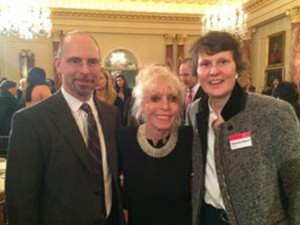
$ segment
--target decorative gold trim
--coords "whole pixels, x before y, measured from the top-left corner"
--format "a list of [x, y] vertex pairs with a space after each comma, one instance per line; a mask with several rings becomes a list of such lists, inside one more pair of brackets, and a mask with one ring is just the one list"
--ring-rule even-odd
[[286, 14], [287, 15], [291, 17], [291, 23], [300, 23], [300, 6], [297, 6], [287, 11]]
[[167, 45], [173, 45], [174, 41], [174, 37], [175, 38], [173, 34], [165, 34], [164, 37], [166, 46]]
[[177, 45], [185, 45], [185, 44], [187, 40], [187, 35], [183, 34], [177, 34], [176, 37]]
[[248, 13], [255, 10], [259, 7], [268, 2], [270, 2], [270, 0], [251, 0], [247, 2], [246, 2], [243, 6], [244, 11]]
[[71, 18], [79, 20], [83, 19], [112, 21], [112, 20], [119, 21], [145, 22], [159, 22], [182, 23], [201, 23], [201, 15], [185, 14], [177, 14], [155, 13], [147, 13], [125, 12], [117, 12], [97, 10], [81, 9], [72, 9], [56, 8], [52, 8], [51, 11], [52, 11], [51, 16], [54, 19], [59, 19], [61, 18], [66, 19]]
[[[286, 32], [284, 31], [280, 31], [282, 32], [279, 32], [269, 35], [268, 38], [267, 52], [266, 56], [267, 58], [266, 62], [268, 68], [284, 67], [285, 57], [285, 44]], [[277, 37], [278, 39], [278, 37], [282, 38], [282, 45], [280, 46], [281, 56], [281, 61], [280, 63], [276, 63], [270, 64], [269, 59], [269, 57], [271, 49], [271, 39]]]
[[[136, 3], [140, 2], [144, 3], [144, 2], [161, 3], [169, 3], [186, 4], [194, 4], [201, 5], [208, 4], [213, 5], [218, 3], [220, 1], [218, 0], [200, 0], [202, 1], [196, 0], [128, 0]], [[121, 0], [119, 1], [123, 1], [125, 0]]]
[[60, 42], [60, 40], [63, 34], [63, 31], [61, 30], [53, 30], [52, 32], [51, 39], [52, 37], [52, 42]]
[[143, 151], [148, 155], [155, 158], [162, 158], [166, 156], [171, 153], [174, 149], [177, 143], [178, 139], [178, 132], [177, 128], [173, 128], [171, 131], [169, 139], [165, 145], [163, 147], [159, 148], [155, 148], [150, 145], [146, 137], [146, 126], [147, 125], [143, 124], [139, 126], [137, 134], [137, 139], [138, 143]]

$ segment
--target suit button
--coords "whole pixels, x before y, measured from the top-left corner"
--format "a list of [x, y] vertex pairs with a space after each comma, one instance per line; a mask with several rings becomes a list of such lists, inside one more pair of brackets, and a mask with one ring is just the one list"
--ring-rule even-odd
[[100, 192], [99, 189], [94, 189], [94, 191], [93, 191], [95, 195], [99, 195]]

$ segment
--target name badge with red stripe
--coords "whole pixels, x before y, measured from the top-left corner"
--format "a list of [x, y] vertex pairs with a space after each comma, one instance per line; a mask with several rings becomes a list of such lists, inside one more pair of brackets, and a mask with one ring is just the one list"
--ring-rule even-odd
[[242, 132], [244, 133], [240, 133], [232, 135], [229, 138], [231, 150], [235, 150], [238, 149], [252, 146], [252, 142], [250, 132]]

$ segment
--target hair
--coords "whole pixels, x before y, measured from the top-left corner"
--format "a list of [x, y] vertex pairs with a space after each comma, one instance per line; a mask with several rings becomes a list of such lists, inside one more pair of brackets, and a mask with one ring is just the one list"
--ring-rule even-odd
[[113, 105], [116, 99], [117, 95], [117, 94], [113, 86], [113, 80], [110, 74], [103, 68], [102, 67], [101, 71], [105, 78], [107, 82], [106, 84], [105, 91], [106, 94], [105, 99], [102, 99], [107, 103]]
[[[184, 87], [182, 83], [179, 79], [168, 67], [157, 65], [149, 65], [139, 72], [136, 78], [136, 85], [133, 90], [133, 96], [135, 100], [132, 109], [132, 115], [135, 117], [137, 121], [140, 121], [143, 117], [141, 110], [141, 106], [143, 103], [145, 96], [149, 90], [155, 89], [159, 85], [164, 85], [170, 87], [172, 93], [179, 97], [179, 103], [181, 107], [184, 101], [185, 91]], [[181, 121], [181, 116], [179, 112], [176, 125], [179, 125]]]
[[193, 63], [192, 58], [188, 57], [189, 58], [185, 58], [180, 64], [178, 68], [178, 75], [179, 73], [179, 72], [181, 65], [186, 64], [191, 68], [192, 76], [195, 77], [196, 76], [196, 72], [195, 74], [193, 68]]
[[61, 57], [63, 53], [63, 49], [65, 42], [66, 38], [71, 36], [74, 35], [78, 35], [87, 36], [91, 38], [93, 40], [97, 47], [100, 53], [100, 48], [95, 38], [91, 35], [85, 32], [77, 30], [73, 31], [67, 33], [61, 36], [60, 40], [57, 53], [56, 56], [57, 57]]
[[34, 67], [29, 70], [29, 71], [26, 82], [25, 96], [25, 100], [26, 102], [30, 102], [31, 100], [31, 95], [33, 90], [35, 86], [40, 85], [47, 85], [46, 80], [46, 73], [44, 69], [38, 67]]
[[197, 69], [199, 54], [204, 53], [211, 55], [224, 51], [231, 51], [236, 65], [236, 70], [239, 75], [246, 67], [246, 63], [243, 61], [241, 51], [240, 43], [234, 36], [227, 32], [215, 31], [211, 31], [199, 38], [192, 46], [190, 50], [190, 54], [192, 58], [192, 70], [193, 74], [197, 74]]
[[9, 90], [11, 88], [13, 88], [17, 86], [16, 82], [9, 80], [3, 80], [0, 84], [0, 94], [6, 94], [10, 93]]
[[115, 89], [118, 94], [120, 92], [120, 88], [117, 83], [117, 78], [122, 78], [124, 82], [123, 89], [123, 91], [127, 89], [128, 89], [128, 84], [126, 79], [121, 73], [119, 76], [118, 74], [115, 78]]
[[180, 64], [180, 66], [183, 64], [189, 64], [187, 65], [192, 66], [192, 58], [188, 57], [189, 58], [185, 58]]

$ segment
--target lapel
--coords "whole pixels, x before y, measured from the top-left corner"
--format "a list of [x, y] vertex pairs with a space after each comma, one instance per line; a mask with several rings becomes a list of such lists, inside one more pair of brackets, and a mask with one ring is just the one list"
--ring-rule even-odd
[[193, 101], [194, 101], [200, 98], [201, 96], [202, 98], [205, 94], [201, 86], [202, 85], [200, 85], [193, 99]]
[[203, 96], [200, 100], [199, 102], [198, 111], [196, 115], [197, 127], [198, 127], [199, 135], [203, 157], [204, 162], [206, 162], [207, 143], [207, 137], [208, 119], [209, 113], [208, 102], [208, 98], [207, 96]]
[[89, 170], [91, 174], [93, 173], [90, 164], [90, 157], [87, 149], [79, 129], [74, 118], [70, 109], [61, 92], [61, 90], [53, 95], [53, 101], [49, 101], [49, 105], [48, 103], [50, 114], [51, 119], [56, 126], [59, 131], [61, 132], [63, 137], [68, 143], [74, 151], [74, 152], [81, 161]]

